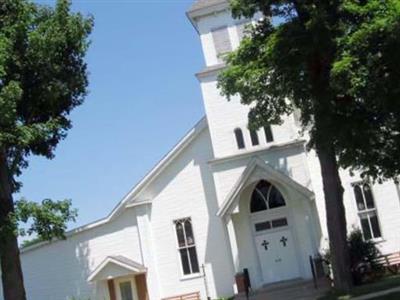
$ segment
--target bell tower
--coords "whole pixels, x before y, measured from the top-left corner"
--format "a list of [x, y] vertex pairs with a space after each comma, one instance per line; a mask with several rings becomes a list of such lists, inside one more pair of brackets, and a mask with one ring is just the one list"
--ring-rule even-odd
[[236, 155], [249, 151], [265, 148], [276, 141], [282, 130], [281, 126], [274, 126], [261, 129], [256, 132], [250, 132], [247, 128], [249, 107], [241, 104], [239, 97], [234, 97], [229, 101], [223, 97], [217, 87], [217, 78], [218, 74], [225, 66], [223, 59], [225, 55], [238, 47], [245, 32], [245, 26], [253, 21], [251, 20], [241, 20], [233, 19], [229, 8], [229, 4], [227, 0], [197, 0], [192, 6], [187, 13], [190, 20], [199, 34], [205, 61], [205, 67], [199, 72], [196, 75], [200, 82], [206, 114], [210, 130], [215, 158], [221, 158]]

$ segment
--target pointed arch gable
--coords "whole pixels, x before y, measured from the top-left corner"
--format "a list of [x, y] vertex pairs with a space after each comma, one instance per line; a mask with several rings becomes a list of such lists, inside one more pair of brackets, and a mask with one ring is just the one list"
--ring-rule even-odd
[[266, 163], [258, 157], [253, 157], [250, 161], [236, 182], [231, 190], [218, 210], [217, 215], [223, 218], [231, 214], [237, 206], [239, 201], [239, 195], [248, 184], [251, 177], [256, 170], [260, 172], [264, 175], [267, 180], [270, 179], [275, 182], [279, 182], [284, 185], [291, 189], [297, 191], [301, 195], [303, 199], [314, 200], [315, 196], [314, 193], [302, 185], [298, 183], [288, 176], [272, 167], [272, 166]]

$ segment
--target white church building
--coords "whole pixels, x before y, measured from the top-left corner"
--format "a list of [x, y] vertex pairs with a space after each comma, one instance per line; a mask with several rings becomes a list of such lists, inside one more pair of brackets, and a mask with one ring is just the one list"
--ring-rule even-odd
[[[196, 75], [201, 85], [206, 114], [179, 142], [116, 206], [104, 219], [69, 231], [66, 240], [38, 244], [22, 249], [21, 257], [28, 300], [104, 299], [109, 300], [157, 300], [192, 293], [199, 293], [200, 299], [229, 297], [237, 293], [236, 274], [247, 268], [253, 289], [260, 288], [266, 284], [294, 279], [310, 280], [312, 276], [309, 258], [317, 255], [327, 248], [327, 234], [325, 208], [319, 164], [315, 153], [306, 151], [307, 136], [299, 134], [299, 124], [294, 116], [287, 116], [283, 125], [266, 127], [251, 133], [247, 127], [249, 108], [241, 104], [239, 99], [226, 100], [217, 88], [217, 74], [225, 66], [220, 56], [239, 46], [246, 22], [233, 19], [226, 0], [196, 0], [187, 14], [200, 38], [205, 59], [205, 68]], [[373, 239], [384, 254], [400, 251], [400, 204], [398, 187], [392, 180], [378, 185], [362, 182], [360, 178], [342, 169], [341, 174], [348, 229], [360, 228], [365, 239]]]

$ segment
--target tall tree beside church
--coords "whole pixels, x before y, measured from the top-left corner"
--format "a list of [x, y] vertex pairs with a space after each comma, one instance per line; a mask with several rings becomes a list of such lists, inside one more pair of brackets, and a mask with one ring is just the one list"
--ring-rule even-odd
[[250, 18], [260, 11], [265, 17], [248, 30], [248, 35], [241, 43], [239, 49], [227, 57], [227, 67], [219, 77], [219, 86], [228, 98], [237, 94], [241, 97], [242, 103], [250, 105], [249, 125], [253, 130], [267, 124], [280, 124], [283, 116], [297, 110], [300, 116], [302, 127], [310, 133], [309, 147], [316, 149], [321, 168], [335, 286], [343, 290], [349, 290], [352, 284], [349, 266], [349, 256], [346, 241], [346, 224], [342, 185], [338, 170], [341, 167], [360, 172], [363, 177], [379, 180], [394, 178], [400, 173], [400, 87], [400, 73], [398, 69], [400, 62], [400, 0], [331, 0], [327, 1], [311, 0], [302, 1], [292, 0], [230, 0], [234, 18]]
[[70, 2], [66, 0], [59, 0], [54, 8], [36, 4], [27, 0], [1, 0], [0, 5], [0, 257], [4, 300], [26, 300], [21, 268], [17, 238], [22, 231], [17, 225], [29, 221], [25, 233], [36, 232], [41, 239], [50, 239], [54, 237], [63, 237], [67, 221], [74, 219], [76, 213], [70, 206], [70, 202], [66, 200], [60, 201], [44, 200], [41, 204], [24, 200], [14, 201], [13, 194], [21, 187], [17, 178], [28, 165], [28, 156], [39, 155], [51, 159], [54, 155], [54, 151], [59, 141], [66, 137], [67, 131], [71, 126], [69, 115], [72, 109], [82, 103], [87, 91], [87, 73], [84, 57], [88, 47], [88, 37], [93, 25], [92, 19], [70, 11]]

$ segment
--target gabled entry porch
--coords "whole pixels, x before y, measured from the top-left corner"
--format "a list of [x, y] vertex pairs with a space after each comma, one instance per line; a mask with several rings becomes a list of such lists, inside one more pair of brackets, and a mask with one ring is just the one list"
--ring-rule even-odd
[[89, 282], [103, 283], [106, 287], [109, 300], [148, 300], [148, 293], [146, 279], [146, 275], [147, 269], [142, 265], [123, 256], [108, 256], [91, 274], [88, 279]]
[[266, 285], [296, 279], [308, 280], [312, 278], [312, 273], [308, 257], [318, 255], [321, 236], [319, 220], [314, 200], [314, 194], [309, 190], [296, 182], [288, 176], [270, 166], [260, 159], [255, 158], [248, 165], [219, 209], [218, 215], [225, 221], [229, 238], [235, 270], [237, 273], [247, 268], [249, 275], [252, 289], [259, 289]]

